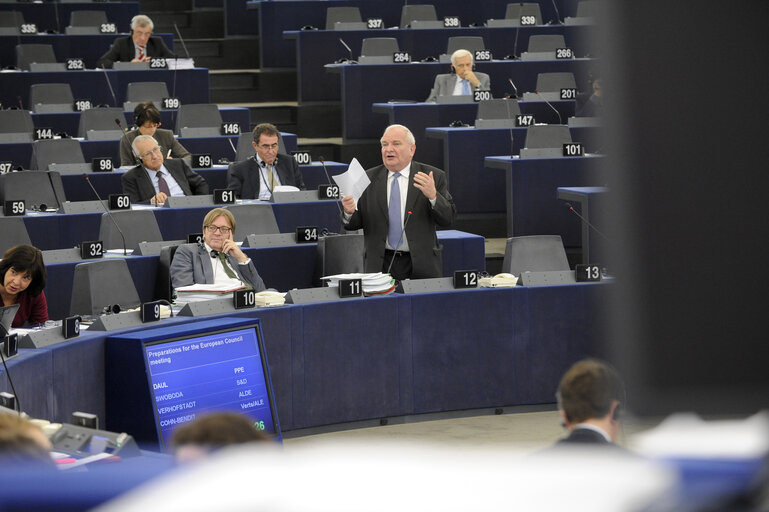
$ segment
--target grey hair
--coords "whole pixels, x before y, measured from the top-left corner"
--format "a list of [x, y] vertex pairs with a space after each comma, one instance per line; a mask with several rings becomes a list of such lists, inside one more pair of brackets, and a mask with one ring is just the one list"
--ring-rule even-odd
[[473, 56], [468, 50], [464, 49], [459, 49], [452, 53], [451, 57], [451, 61], [452, 65], [456, 65], [456, 60], [463, 57], [469, 56], [471, 60], [471, 65], [474, 61]]
[[156, 139], [149, 135], [139, 135], [132, 141], [132, 149], [133, 153], [136, 158], [141, 159], [140, 155], [137, 148], [137, 144], [145, 140], [151, 140], [157, 144]]
[[142, 27], [149, 26], [150, 30], [154, 30], [154, 24], [152, 20], [148, 16], [140, 14], [133, 17], [130, 24], [131, 31], [138, 27]]
[[406, 133], [406, 138], [408, 142], [412, 145], [415, 145], [415, 138], [413, 134], [406, 126], [399, 124], [393, 124], [388, 126], [385, 130], [385, 132], [392, 128], [398, 128], [403, 129]]

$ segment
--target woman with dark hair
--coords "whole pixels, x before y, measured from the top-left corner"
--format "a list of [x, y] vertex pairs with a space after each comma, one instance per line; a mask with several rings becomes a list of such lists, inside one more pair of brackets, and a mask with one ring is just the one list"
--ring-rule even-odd
[[20, 327], [26, 323], [33, 324], [42, 324], [48, 320], [47, 302], [43, 290], [46, 283], [46, 271], [41, 251], [29, 245], [19, 245], [7, 250], [0, 262], [0, 296], [4, 307], [16, 304], [20, 306], [12, 323], [12, 327]]
[[137, 128], [125, 133], [120, 140], [120, 148], [121, 166], [135, 166], [138, 162], [132, 150], [132, 144], [137, 135], [147, 135], [152, 136], [163, 150], [163, 158], [181, 158], [189, 165], [191, 165], [191, 153], [178, 142], [171, 130], [161, 129], [161, 116], [159, 111], [151, 101], [139, 103], [134, 110], [134, 123]]

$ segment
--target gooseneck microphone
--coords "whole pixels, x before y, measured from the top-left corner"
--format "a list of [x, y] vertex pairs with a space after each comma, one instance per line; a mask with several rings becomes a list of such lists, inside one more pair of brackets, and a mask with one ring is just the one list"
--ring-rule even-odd
[[113, 106], [117, 107], [117, 103], [116, 96], [114, 92], [113, 88], [109, 79], [109, 76], [105, 67], [104, 68], [103, 64], [101, 68], [103, 72], [110, 92], [113, 100]]
[[183, 38], [178, 28], [176, 23], [173, 23], [174, 28], [176, 31], [177, 35], [178, 35], [183, 48], [184, 48], [186, 56], [186, 58], [190, 59], [191, 58]]
[[229, 136], [227, 139], [232, 149], [235, 156], [236, 158], [237, 156], [237, 151], [235, 146], [233, 143], [231, 138]]
[[87, 174], [83, 173], [83, 176], [86, 182], [87, 182], [106, 212], [118, 231], [121, 237], [124, 251], [124, 256], [127, 256], [127, 249], [125, 237], [123, 233], [111, 212], [105, 205], [95, 188], [90, 181]]
[[535, 91], [535, 95], [536, 93], [557, 115], [559, 119], [559, 124], [563, 124], [561, 115], [555, 107], [542, 95], [537, 91]]
[[556, 4], [555, 0], [551, 0], [553, 7], [555, 11], [557, 24], [561, 25], [562, 24], [563, 24], [561, 20], [559, 11], [556, 5]]
[[[322, 165], [325, 175], [327, 179], [327, 183], [331, 185], [334, 183], [331, 178], [327, 170], [325, 162], [324, 156], [318, 156], [319, 160]], [[341, 205], [339, 201], [337, 201], [337, 205], [340, 213], [340, 216], [343, 216], [343, 211]]]
[[508, 78], [508, 82], [510, 83], [514, 90], [514, 98], [517, 99], [519, 98], [518, 91], [518, 90], [512, 79], [513, 78]]
[[610, 241], [609, 237], [608, 237], [581, 215], [578, 213], [576, 211], [570, 203], [565, 203], [568, 209], [574, 214], [584, 223], [591, 228], [602, 237], [607, 241]]
[[341, 37], [338, 37], [339, 42], [346, 48], [350, 55], [349, 62], [354, 62], [353, 55], [353, 53], [350, 47], [345, 43]]
[[128, 132], [127, 128], [124, 128], [121, 122], [118, 118], [114, 118], [116, 119], [114, 120], [117, 125], [121, 130], [123, 133], [127, 133]]
[[387, 270], [387, 274], [389, 274], [395, 258], [398, 252], [397, 247], [399, 247], [403, 239], [405, 232], [406, 227], [411, 216], [413, 212], [409, 210], [407, 213], [406, 218], [395, 249], [394, 249], [392, 258]]

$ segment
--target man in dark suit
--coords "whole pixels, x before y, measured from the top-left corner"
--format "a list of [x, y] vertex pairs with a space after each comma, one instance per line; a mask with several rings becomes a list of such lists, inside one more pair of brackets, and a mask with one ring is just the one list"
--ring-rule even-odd
[[222, 208], [215, 208], [206, 215], [203, 222], [203, 242], [198, 244], [182, 244], [176, 251], [170, 268], [171, 280], [174, 288], [196, 284], [231, 284], [235, 287], [240, 284], [248, 285], [257, 292], [265, 290], [264, 282], [258, 273], [252, 260], [246, 256], [234, 241], [233, 236], [236, 225], [234, 217], [229, 210]]
[[432, 89], [426, 102], [436, 102], [438, 96], [466, 95], [471, 95], [474, 90], [490, 90], [490, 78], [487, 74], [473, 71], [473, 56], [468, 50], [460, 49], [454, 52], [451, 57], [452, 62], [451, 67], [454, 73], [437, 75]]
[[231, 163], [227, 174], [228, 188], [234, 189], [236, 195], [242, 199], [254, 199], [271, 200], [274, 187], [282, 185], [288, 185], [296, 187], [302, 190], [306, 188], [296, 160], [291, 156], [278, 153], [279, 132], [275, 126], [269, 123], [263, 123], [256, 126], [253, 133], [253, 146], [257, 153], [243, 161]]
[[343, 198], [345, 228], [349, 230], [364, 229], [365, 267], [366, 272], [387, 272], [392, 263], [390, 274], [396, 279], [441, 277], [442, 273], [441, 246], [437, 239], [436, 228], [451, 228], [456, 216], [456, 208], [447, 189], [447, 180], [444, 172], [412, 160], [416, 148], [414, 135], [403, 125], [391, 125], [385, 131], [381, 139], [382, 165], [366, 170], [370, 183], [356, 204], [352, 195]]
[[582, 444], [605, 445], [615, 446], [620, 433], [619, 410], [625, 401], [625, 392], [623, 383], [614, 369], [606, 363], [592, 359], [587, 359], [575, 363], [563, 376], [557, 392], [557, 398], [564, 425], [569, 431], [569, 436], [558, 441], [555, 446]]
[[137, 15], [131, 19], [131, 35], [124, 37], [117, 38], [107, 52], [97, 62], [97, 67], [112, 68], [115, 61], [138, 62], [148, 62], [153, 58], [171, 58], [175, 57], [174, 53], [166, 46], [162, 38], [151, 35], [155, 25], [150, 18], [144, 15]]
[[181, 159], [174, 159], [164, 160], [164, 154], [165, 148], [160, 147], [153, 137], [146, 135], [139, 135], [133, 140], [132, 147], [134, 154], [142, 163], [128, 171], [122, 176], [121, 180], [124, 194], [128, 194], [132, 203], [140, 203], [163, 204], [168, 196], [199, 195], [205, 195], [209, 193], [208, 183], [201, 176], [196, 173]]

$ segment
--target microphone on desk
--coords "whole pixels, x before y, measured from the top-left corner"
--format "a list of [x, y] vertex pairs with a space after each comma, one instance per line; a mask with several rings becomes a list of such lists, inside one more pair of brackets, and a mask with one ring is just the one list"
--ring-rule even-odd
[[127, 133], [127, 129], [123, 127], [121, 121], [117, 118], [114, 119], [114, 120], [117, 125], [121, 130], [122, 132]]
[[611, 240], [586, 219], [576, 211], [570, 203], [565, 203], [568, 209], [575, 215], [585, 224], [591, 228], [602, 237], [607, 241]]
[[95, 188], [92, 184], [87, 174], [83, 173], [83, 177], [93, 191], [97, 198], [99, 202], [103, 207], [118, 231], [121, 237], [124, 251], [124, 256], [127, 256], [127, 249], [125, 237], [123, 233], [111, 212], [105, 205]]
[[109, 76], [105, 67], [104, 68], [103, 64], [101, 68], [103, 72], [110, 92], [113, 99], [113, 106], [117, 106], [117, 102], [115, 93], [114, 92], [113, 88], [109, 79]]
[[411, 216], [413, 212], [409, 210], [407, 212], [403, 227], [395, 249], [394, 249], [392, 258], [387, 270], [387, 274], [389, 274], [395, 258], [398, 252], [397, 247], [399, 247], [403, 239], [405, 232], [406, 227]]
[[514, 90], [514, 94], [513, 98], [518, 99], [518, 97], [519, 99], [518, 90], [512, 79], [513, 78], [508, 78], [508, 82], [510, 83]]
[[512, 113], [510, 109], [510, 105], [508, 102], [512, 101], [516, 101], [515, 99], [511, 99], [507, 98], [505, 103], [507, 111], [507, 117], [510, 122], [509, 126], [510, 142], [511, 142], [510, 153], [511, 158], [515, 157], [514, 156], [514, 132], [513, 128], [515, 124], [514, 122]]
[[564, 23], [561, 20], [559, 11], [556, 5], [556, 4], [555, 0], [551, 0], [553, 6], [555, 11], [556, 15], [557, 24], [560, 25]]
[[516, 27], [516, 29], [514, 39], [514, 44], [512, 56], [514, 60], [519, 58], [517, 54], [518, 37], [519, 33], [520, 25], [520, 21], [519, 23]]
[[536, 93], [557, 115], [559, 119], [559, 124], [563, 124], [561, 115], [560, 114], [556, 108], [542, 95], [537, 91], [535, 91], [535, 95]]
[[353, 58], [353, 53], [350, 47], [345, 43], [341, 37], [338, 37], [339, 42], [346, 48], [349, 53], [350, 57], [347, 61], [349, 63], [355, 63], [355, 61]]
[[233, 143], [231, 138], [229, 136], [227, 139], [233, 151], [235, 156], [237, 157], [237, 151], [235, 146]]
[[183, 38], [180, 32], [176, 23], [174, 21], [173, 25], [176, 32], [179, 37], [181, 44], [182, 42], [182, 47], [184, 48], [187, 60], [191, 58]]

